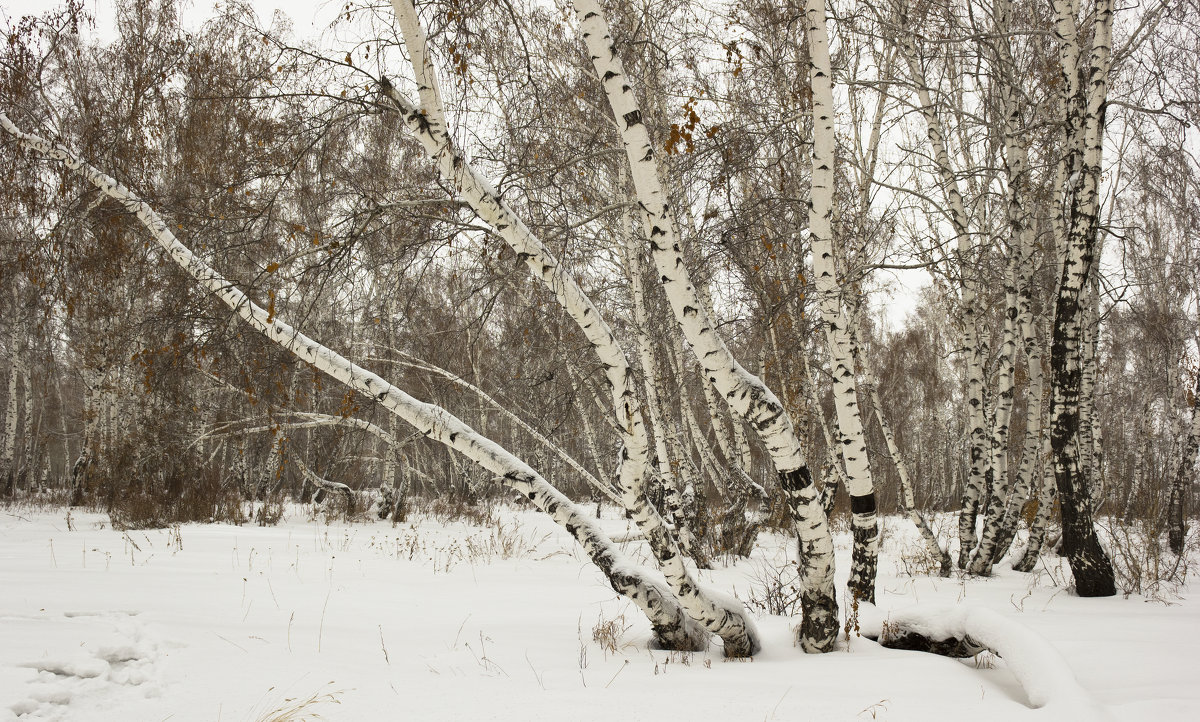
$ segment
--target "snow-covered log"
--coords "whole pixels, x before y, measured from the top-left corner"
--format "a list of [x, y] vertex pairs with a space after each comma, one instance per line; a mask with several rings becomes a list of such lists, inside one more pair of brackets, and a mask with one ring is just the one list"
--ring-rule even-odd
[[886, 612], [867, 606], [860, 613], [860, 626], [863, 636], [876, 639], [885, 647], [926, 651], [941, 651], [951, 656], [971, 656], [986, 649], [1000, 657], [1025, 691], [1030, 707], [1041, 710], [1049, 719], [1097, 722], [1114, 718], [1082, 688], [1060, 652], [1033, 630], [990, 609], [957, 605], [946, 607], [914, 607]]

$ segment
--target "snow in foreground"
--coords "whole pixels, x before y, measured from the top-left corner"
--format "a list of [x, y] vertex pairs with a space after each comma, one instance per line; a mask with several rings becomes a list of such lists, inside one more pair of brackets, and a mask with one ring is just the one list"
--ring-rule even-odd
[[[789, 619], [758, 613], [765, 651], [751, 661], [725, 662], [717, 645], [707, 653], [685, 654], [648, 650], [648, 625], [633, 606], [618, 598], [565, 534], [535, 512], [500, 510], [501, 531], [419, 517], [403, 525], [310, 521], [299, 508], [279, 527], [192, 525], [173, 530], [114, 532], [103, 515], [63, 512], [36, 512], [0, 509], [0, 719], [125, 720], [259, 720], [302, 706], [304, 714], [335, 720], [414, 719], [527, 719], [972, 720], [1060, 719], [1061, 710], [1036, 709], [1006, 662], [987, 653], [965, 661], [887, 649], [857, 636], [830, 655], [808, 656], [792, 645]], [[1121, 720], [1192, 720], [1200, 706], [1196, 644], [1200, 639], [1200, 602], [1188, 597], [1169, 605], [1137, 598], [1078, 599], [1063, 591], [1057, 565], [1026, 576], [1003, 567], [993, 579], [947, 580], [905, 575], [905, 550], [918, 547], [903, 519], [888, 519], [880, 568], [880, 609], [969, 604], [1028, 627], [1061, 654], [1088, 699]], [[764, 535], [753, 560], [701, 574], [705, 582], [745, 598], [790, 554], [782, 538]], [[844, 587], [849, 541], [838, 538], [839, 587]], [[605, 519], [609, 533], [622, 533], [625, 520]], [[645, 557], [640, 541], [625, 544], [631, 555]]]

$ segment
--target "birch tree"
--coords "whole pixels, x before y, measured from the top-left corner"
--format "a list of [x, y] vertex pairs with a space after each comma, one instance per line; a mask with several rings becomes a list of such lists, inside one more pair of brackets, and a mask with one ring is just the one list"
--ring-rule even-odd
[[1093, 273], [1099, 221], [1099, 199], [1105, 111], [1111, 55], [1113, 5], [1110, 0], [1098, 0], [1092, 22], [1090, 47], [1086, 64], [1079, 31], [1078, 5], [1064, 0], [1054, 0], [1055, 23], [1054, 32], [1058, 43], [1062, 86], [1063, 164], [1069, 173], [1058, 199], [1061, 215], [1055, 231], [1063, 257], [1051, 341], [1050, 433], [1056, 481], [1062, 512], [1063, 548], [1072, 568], [1077, 592], [1082, 596], [1110, 596], [1116, 593], [1111, 563], [1099, 543], [1092, 520], [1091, 479], [1085, 475], [1079, 437], [1083, 363], [1080, 346], [1084, 319], [1083, 294]]
[[709, 318], [685, 267], [677, 227], [660, 179], [656, 155], [600, 5], [593, 0], [576, 0], [574, 5], [580, 24], [580, 32], [619, 128], [631, 170], [631, 178], [644, 215], [643, 231], [651, 248], [651, 255], [676, 319], [707, 377], [737, 416], [747, 421], [765, 443], [793, 513], [800, 542], [802, 621], [798, 636], [801, 646], [808, 652], [830, 651], [837, 631], [837, 606], [833, 588], [832, 537], [802, 449], [789, 418], [775, 394], [736, 361]]
[[439, 407], [424, 403], [274, 317], [268, 310], [251, 302], [244, 293], [181, 243], [152, 208], [117, 181], [39, 136], [21, 131], [1, 112], [0, 127], [31, 151], [60, 162], [133, 212], [171, 259], [255, 330], [333, 378], [376, 402], [424, 433], [495, 474], [498, 482], [522, 494], [575, 537], [618, 592], [628, 597], [646, 613], [663, 644], [675, 649], [696, 649], [704, 640], [703, 632], [688, 618], [672, 593], [627, 561], [609, 539], [575, 505], [526, 464]]

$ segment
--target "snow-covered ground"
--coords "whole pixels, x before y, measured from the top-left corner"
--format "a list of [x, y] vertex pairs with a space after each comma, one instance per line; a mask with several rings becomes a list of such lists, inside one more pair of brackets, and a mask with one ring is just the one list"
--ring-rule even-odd
[[[616, 596], [566, 535], [535, 511], [500, 510], [500, 530], [414, 517], [408, 524], [324, 522], [297, 508], [279, 527], [186, 525], [176, 530], [114, 532], [105, 515], [56, 511], [0, 508], [0, 719], [126, 720], [393, 719], [430, 720], [709, 720], [1008, 720], [1059, 717], [1049, 709], [1035, 710], [1006, 662], [987, 653], [966, 661], [892, 650], [856, 636], [831, 655], [808, 656], [793, 646], [789, 618], [756, 613], [765, 648], [753, 661], [724, 661], [716, 644], [706, 653], [685, 654], [648, 650], [648, 625], [635, 608]], [[1026, 576], [1003, 567], [990, 579], [909, 577], [905, 557], [918, 546], [903, 520], [888, 518], [879, 584], [881, 611], [909, 606], [968, 604], [992, 610], [1033, 630], [1060, 652], [1086, 694], [1120, 720], [1194, 720], [1200, 713], [1200, 602], [1188, 595], [1168, 603], [1136, 597], [1082, 600], [1064, 591], [1058, 566]], [[754, 559], [701, 574], [708, 583], [746, 598], [792, 554], [782, 537], [763, 535]], [[838, 536], [840, 588], [848, 565], [848, 534]], [[610, 534], [625, 531], [623, 519], [605, 519]], [[644, 557], [640, 541], [625, 543], [630, 555]]]

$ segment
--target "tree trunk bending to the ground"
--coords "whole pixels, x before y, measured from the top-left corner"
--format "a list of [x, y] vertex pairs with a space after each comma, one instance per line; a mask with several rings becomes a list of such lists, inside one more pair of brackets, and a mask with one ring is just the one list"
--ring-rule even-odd
[[1099, 197], [1105, 109], [1111, 53], [1112, 0], [1097, 0], [1086, 83], [1081, 79], [1080, 48], [1073, 2], [1054, 0], [1055, 24], [1065, 105], [1064, 132], [1068, 168], [1073, 170], [1058, 199], [1064, 214], [1059, 245], [1064, 254], [1055, 309], [1051, 348], [1050, 438], [1063, 527], [1063, 549], [1071, 566], [1077, 592], [1082, 596], [1110, 596], [1116, 593], [1112, 564], [1100, 545], [1092, 517], [1090, 481], [1081, 463], [1080, 432], [1082, 368], [1081, 331], [1086, 319], [1082, 303], [1091, 273], [1095, 273], [1095, 252], [1099, 222]]
[[644, 486], [648, 455], [648, 440], [631, 369], [609, 326], [569, 272], [560, 266], [537, 237], [455, 147], [446, 124], [444, 109], [435, 71], [428, 59], [425, 36], [412, 3], [405, 0], [393, 0], [393, 8], [411, 59], [420, 98], [420, 107], [415, 106], [389, 83], [383, 91], [396, 106], [407, 128], [415, 134], [446, 180], [483, 220], [491, 226], [554, 294], [559, 303], [578, 326], [604, 366], [612, 397], [613, 412], [623, 440], [622, 461], [618, 476], [622, 501], [648, 540], [666, 578], [689, 615], [709, 631], [721, 637], [726, 656], [751, 656], [760, 648], [756, 630], [739, 603], [707, 593], [693, 579], [669, 529], [645, 497]]
[[853, 552], [848, 587], [853, 598], [874, 603], [879, 546], [879, 525], [876, 510], [876, 500], [857, 395], [855, 368], [848, 325], [843, 311], [835, 258], [833, 228], [836, 139], [834, 128], [834, 103], [824, 0], [807, 0], [806, 11], [809, 48], [809, 77], [812, 94], [813, 139], [811, 157], [811, 187], [808, 224], [822, 320], [829, 349], [834, 401], [852, 516]]
[[135, 214], [174, 262], [264, 336], [350, 388], [368, 396], [436, 442], [442, 443], [496, 475], [498, 482], [518, 492], [570, 532], [609, 581], [614, 590], [632, 600], [648, 617], [660, 642], [668, 648], [695, 650], [704, 648], [707, 633], [690, 619], [671, 590], [628, 561], [587, 515], [525, 463], [438, 406], [419, 401], [398, 388], [297, 331], [255, 303], [181, 243], [148, 204], [139, 200], [116, 180], [74, 157], [70, 152], [38, 136], [20, 131], [0, 112], [0, 126], [30, 150], [59, 161]]
[[1183, 454], [1171, 485], [1168, 507], [1168, 532], [1169, 546], [1172, 552], [1178, 555], [1183, 554], [1187, 525], [1187, 518], [1184, 512], [1184, 500], [1189, 480], [1192, 476], [1200, 443], [1200, 399], [1200, 370], [1198, 368], [1194, 390], [1190, 393], [1191, 421], [1183, 450]]
[[594, 0], [575, 0], [574, 7], [580, 22], [580, 31], [620, 130], [637, 197], [649, 220], [643, 231], [650, 244], [652, 256], [670, 306], [709, 383], [714, 385], [736, 416], [746, 420], [764, 442], [792, 510], [800, 545], [800, 580], [803, 617], [798, 637], [807, 652], [830, 652], [837, 636], [838, 618], [833, 575], [833, 546], [830, 530], [800, 444], [787, 413], [775, 394], [737, 362], [713, 325], [686, 270], [678, 230], [661, 183], [653, 147], [600, 5]]

